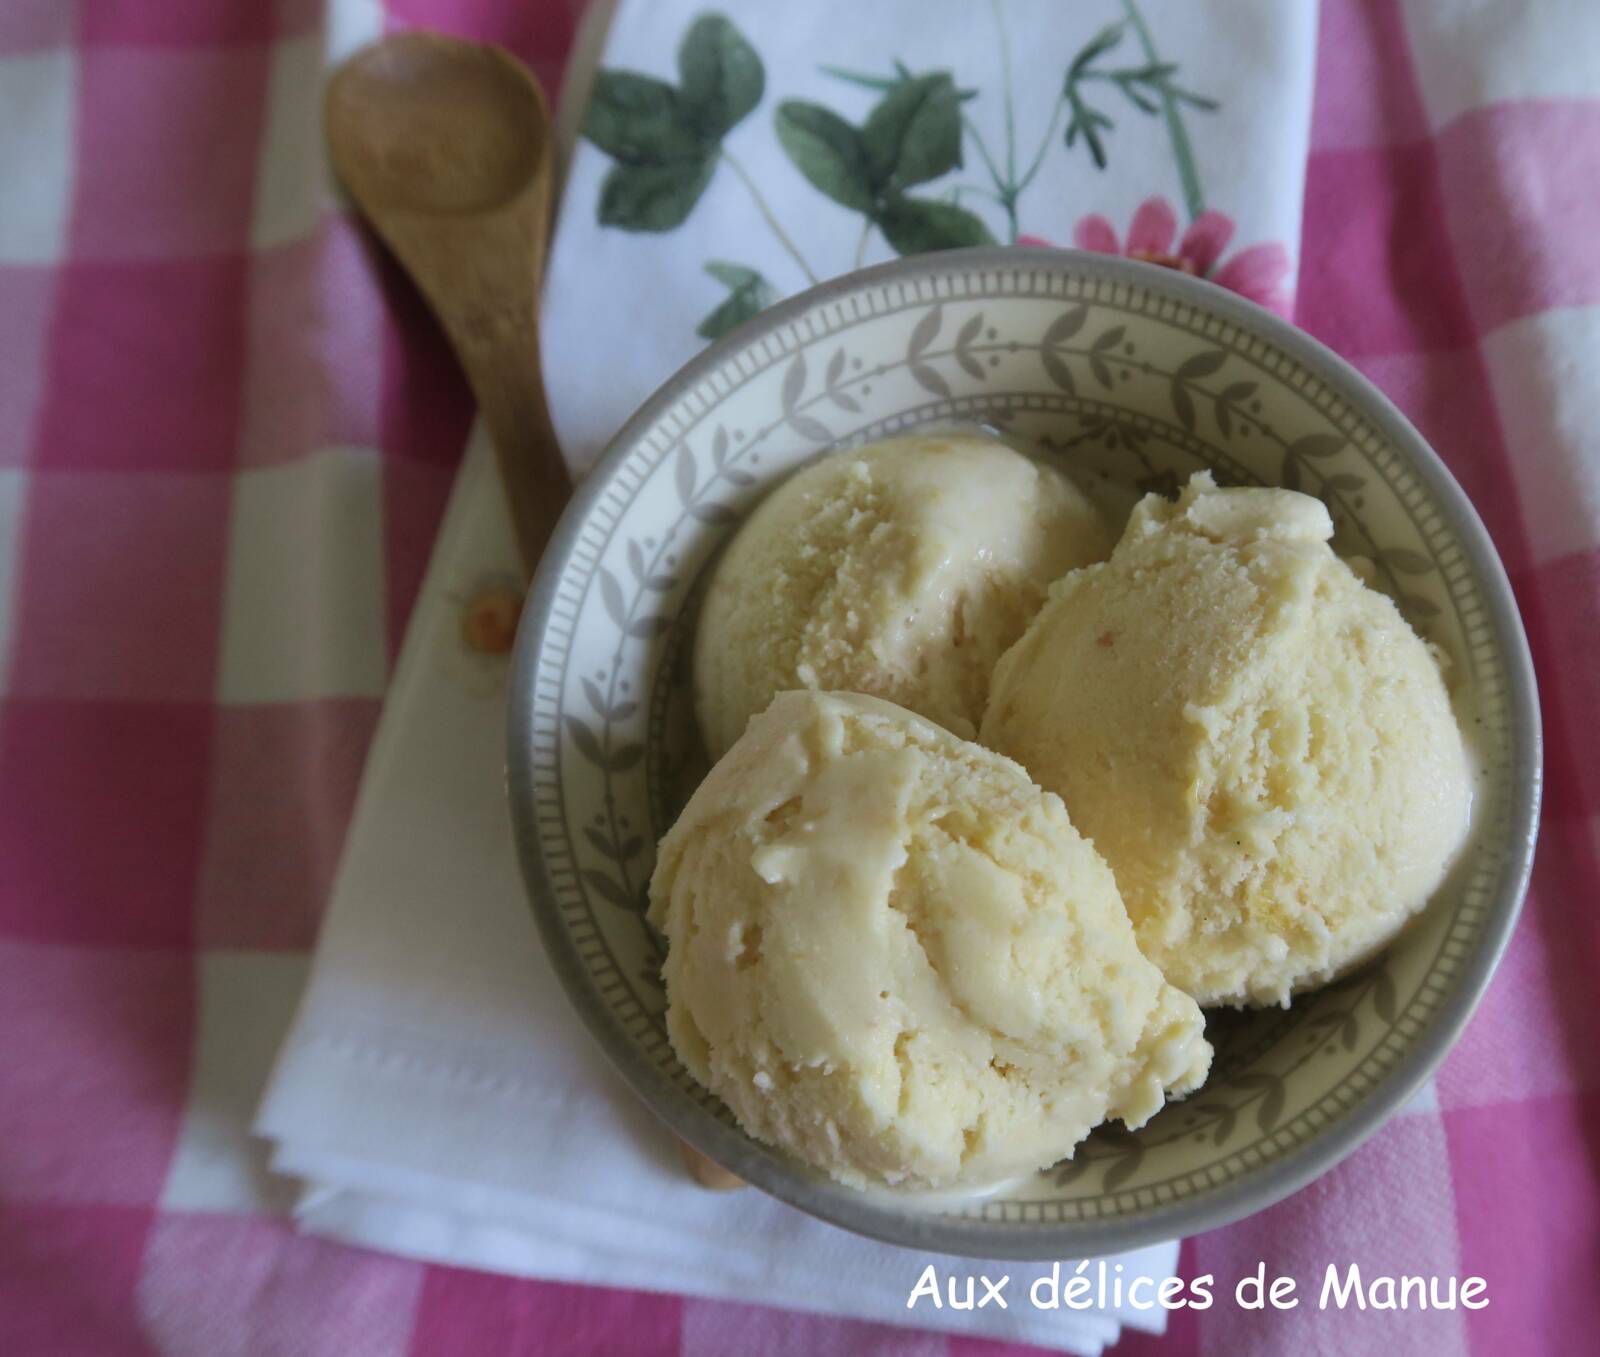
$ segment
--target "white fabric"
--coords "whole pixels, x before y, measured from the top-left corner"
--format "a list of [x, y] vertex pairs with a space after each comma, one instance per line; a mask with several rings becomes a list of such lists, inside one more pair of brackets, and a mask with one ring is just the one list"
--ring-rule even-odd
[[[477, 582], [514, 569], [513, 541], [482, 431], [467, 452], [375, 740], [305, 998], [278, 1061], [256, 1128], [275, 1142], [274, 1167], [304, 1181], [296, 1215], [306, 1229], [385, 1250], [531, 1276], [722, 1297], [1029, 1342], [1078, 1353], [1097, 1353], [1126, 1324], [1159, 1329], [1162, 1311], [1038, 1312], [1021, 1300], [1039, 1267], [937, 1259], [866, 1241], [815, 1221], [756, 1192], [710, 1193], [687, 1179], [670, 1136], [614, 1075], [568, 1005], [539, 948], [514, 861], [503, 790], [505, 667], [462, 649], [458, 606]], [[586, 465], [635, 404], [698, 347], [694, 325], [719, 299], [700, 268], [706, 258], [736, 258], [793, 287], [800, 283], [732, 177], [719, 171], [686, 230], [664, 235], [622, 234], [595, 225], [595, 194], [609, 162], [586, 143], [575, 153], [546, 295], [547, 374], [563, 443], [575, 465]], [[1229, 95], [1213, 122], [1191, 128], [1210, 203], [1240, 220], [1233, 249], [1264, 240], [1298, 242], [1315, 23], [1312, 7], [1256, 0], [1200, 5], [1150, 0], [1141, 7], [1190, 87]], [[872, 5], [723, 5], [767, 60], [767, 96], [727, 142], [805, 225], [804, 250], [831, 274], [850, 266], [860, 224], [811, 189], [785, 160], [771, 133], [771, 107], [791, 95], [820, 99], [860, 120], [873, 97], [816, 74], [819, 61], [867, 69], [952, 67], [963, 84], [971, 52], [993, 45], [985, 6], [951, 6], [947, 22], [930, 22], [928, 0], [882, 0]], [[1027, 196], [1022, 230], [1067, 242], [1078, 215], [1099, 210], [1124, 234], [1137, 204], [1158, 193], [1182, 204], [1158, 122], [1122, 113], [1111, 167], [1103, 174], [1057, 145]], [[1105, 21], [1036, 0], [1007, 0], [1021, 124], [1042, 122], [1070, 55]], [[672, 53], [699, 0], [624, 0], [603, 61], [673, 77]], [[906, 1299], [928, 1261], [962, 1274], [1013, 1275], [1010, 1310], [906, 1310]], [[1124, 1256], [1124, 1276], [1166, 1277], [1177, 1267], [1176, 1243]], [[996, 136], [1000, 103], [987, 88], [968, 108]]]

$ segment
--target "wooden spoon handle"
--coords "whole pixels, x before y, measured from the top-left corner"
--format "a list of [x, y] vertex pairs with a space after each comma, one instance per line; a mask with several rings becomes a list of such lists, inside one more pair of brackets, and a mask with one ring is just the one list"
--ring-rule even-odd
[[[537, 330], [530, 303], [524, 323], [514, 326], [514, 333], [483, 337], [476, 346], [466, 336], [457, 336], [458, 348], [493, 443], [525, 572], [532, 576], [572, 491], [552, 425], [542, 381]], [[471, 325], [470, 315], [462, 323]]]

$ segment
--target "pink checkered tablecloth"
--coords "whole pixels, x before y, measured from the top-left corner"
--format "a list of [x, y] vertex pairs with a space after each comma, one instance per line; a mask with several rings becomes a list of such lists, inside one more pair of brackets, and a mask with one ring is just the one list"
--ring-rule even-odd
[[[319, 136], [316, 85], [327, 45], [322, 0], [0, 0], [0, 1353], [390, 1354], [843, 1352], [977, 1357], [1017, 1349], [733, 1304], [493, 1277], [338, 1247], [291, 1231], [280, 1185], [228, 1168], [299, 989], [385, 685], [471, 418], [468, 394], [416, 299], [347, 218], [323, 212], [323, 189], [291, 191]], [[1357, 1261], [1369, 1273], [1482, 1274], [1492, 1303], [1476, 1313], [1178, 1312], [1163, 1340], [1129, 1336], [1118, 1353], [1580, 1353], [1600, 1339], [1600, 780], [1600, 431], [1600, 26], [1589, 5], [1488, 6], [1460, 0], [1323, 0], [1297, 319], [1393, 395], [1443, 454], [1485, 517], [1515, 583], [1541, 675], [1549, 787], [1528, 911], [1480, 1012], [1423, 1096], [1335, 1171], [1268, 1212], [1185, 1243], [1182, 1270], [1233, 1280], [1262, 1261], [1313, 1291], [1327, 1261]], [[335, 46], [412, 22], [506, 43], [555, 86], [582, 0], [376, 0], [342, 6]]]

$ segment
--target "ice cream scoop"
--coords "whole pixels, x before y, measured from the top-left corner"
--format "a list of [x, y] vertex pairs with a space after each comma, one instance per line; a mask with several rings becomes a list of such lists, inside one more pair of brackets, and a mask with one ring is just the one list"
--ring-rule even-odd
[[780, 695], [714, 768], [663, 841], [650, 888], [650, 919], [667, 937], [668, 1032], [687, 1070], [728, 1104], [745, 1130], [847, 1183], [933, 1188], [985, 1185], [1052, 1164], [1109, 1116], [1135, 1127], [1203, 1079], [1211, 1061], [1201, 1012], [1140, 953], [1109, 868], [1072, 826], [1060, 799], [1035, 787], [1019, 766], [894, 705], [868, 696], [794, 691]]
[[1386, 945], [1437, 888], [1466, 834], [1473, 789], [1468, 758], [1436, 652], [1415, 634], [1390, 599], [1369, 587], [1331, 549], [1332, 523], [1321, 501], [1289, 490], [1219, 489], [1201, 473], [1174, 504], [1153, 495], [1140, 502], [1110, 560], [1065, 575], [1023, 637], [996, 667], [982, 741], [1023, 764], [1042, 786], [1063, 796], [1074, 823], [1108, 859], [1146, 955], [1202, 1005], [1286, 1003], [1293, 992], [1326, 982]]
[[1066, 570], [1105, 557], [1114, 539], [1098, 510], [1064, 476], [991, 438], [973, 434], [932, 434], [898, 439], [826, 457], [779, 486], [741, 528], [715, 570], [699, 619], [694, 658], [696, 713], [711, 756], [719, 757], [778, 692], [795, 688], [862, 692], [892, 700], [967, 738], [977, 733], [994, 664], [1042, 603], [1049, 583]]

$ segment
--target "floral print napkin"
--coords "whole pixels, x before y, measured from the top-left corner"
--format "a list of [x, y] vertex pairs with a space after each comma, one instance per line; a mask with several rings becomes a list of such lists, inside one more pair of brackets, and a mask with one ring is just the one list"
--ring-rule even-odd
[[1131, 0], [1064, 6], [1045, 0], [887, 0], [783, 6], [733, 0], [712, 11], [685, 0], [622, 0], [595, 75], [564, 199], [547, 288], [546, 367], [558, 430], [576, 467], [589, 465], [630, 410], [698, 348], [739, 326], [778, 298], [860, 266], [924, 251], [989, 244], [1064, 245], [1139, 258], [1207, 277], [1285, 315], [1291, 307], [1311, 104], [1315, 6], [1309, 2]]

